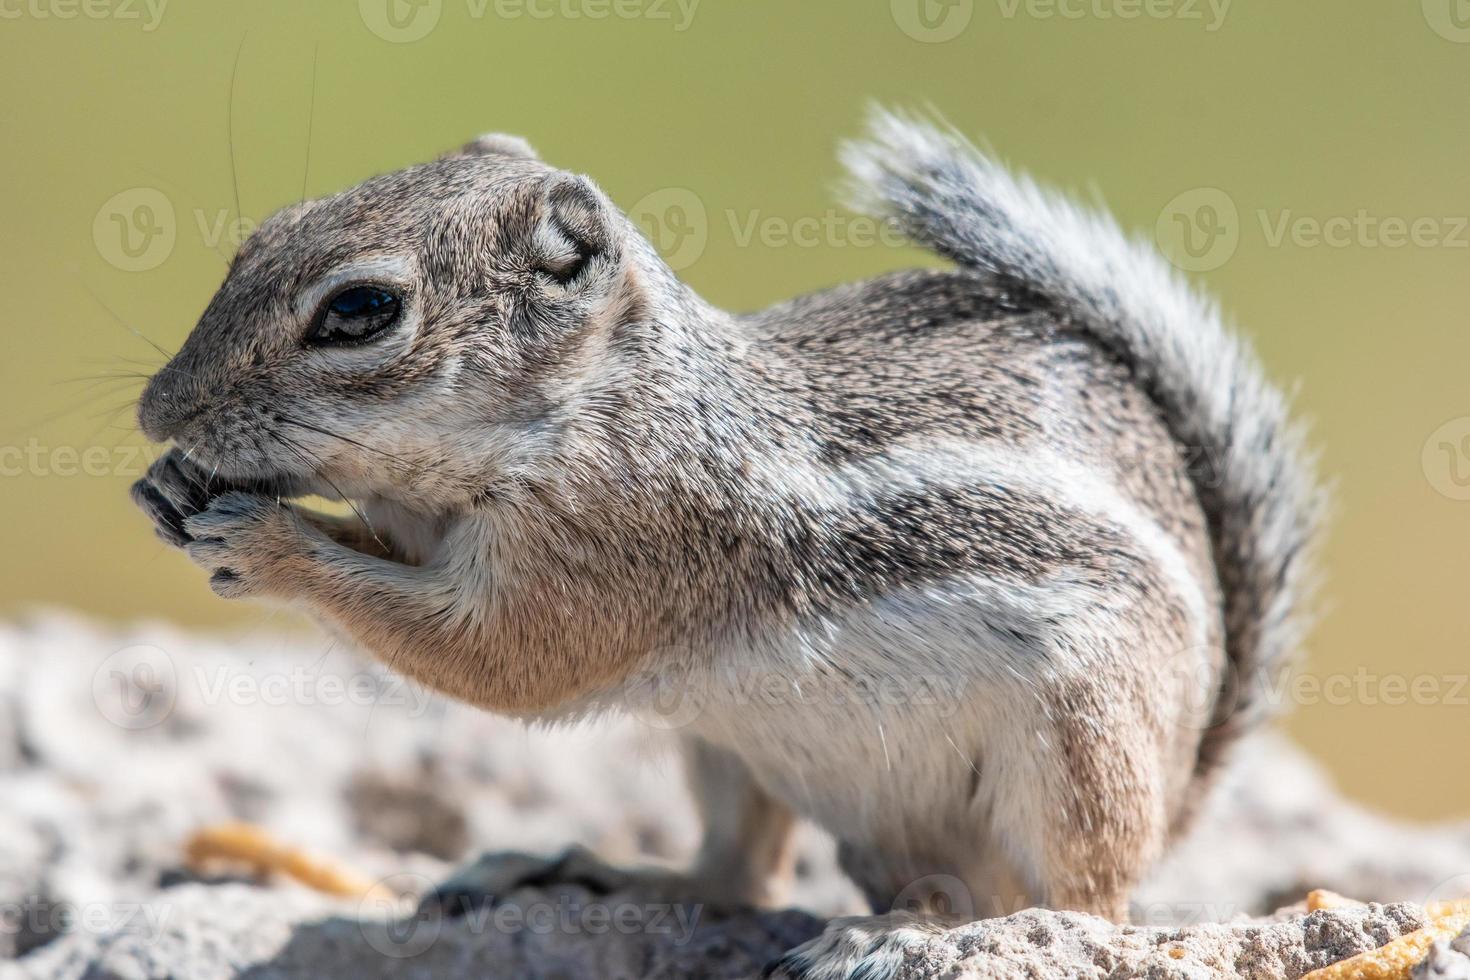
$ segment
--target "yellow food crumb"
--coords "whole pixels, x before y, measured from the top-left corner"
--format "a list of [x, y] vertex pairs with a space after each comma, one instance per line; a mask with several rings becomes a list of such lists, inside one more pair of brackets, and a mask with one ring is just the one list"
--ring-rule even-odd
[[185, 847], [186, 863], [196, 869], [211, 862], [224, 861], [248, 865], [256, 875], [264, 876], [273, 873], [283, 874], [323, 893], [344, 897], [392, 899], [391, 893], [381, 885], [329, 859], [319, 857], [279, 841], [263, 828], [249, 823], [227, 823], [201, 829], [190, 838]]
[[1307, 897], [1307, 912], [1313, 912], [1325, 909], [1335, 909], [1353, 907], [1362, 907], [1363, 903], [1326, 889], [1317, 889], [1310, 892]]

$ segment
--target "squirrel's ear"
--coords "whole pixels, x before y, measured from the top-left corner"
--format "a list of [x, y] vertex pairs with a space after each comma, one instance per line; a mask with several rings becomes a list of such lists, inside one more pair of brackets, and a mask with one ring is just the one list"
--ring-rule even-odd
[[515, 159], [539, 160], [539, 156], [531, 145], [521, 137], [505, 134], [490, 133], [481, 136], [458, 149], [444, 155], [445, 159], [482, 156], [498, 156]]
[[548, 176], [542, 185], [543, 209], [531, 240], [532, 258], [535, 265], [560, 284], [567, 285], [581, 277], [594, 265], [605, 269], [616, 266], [619, 253], [618, 241], [609, 205], [589, 178], [558, 171]]

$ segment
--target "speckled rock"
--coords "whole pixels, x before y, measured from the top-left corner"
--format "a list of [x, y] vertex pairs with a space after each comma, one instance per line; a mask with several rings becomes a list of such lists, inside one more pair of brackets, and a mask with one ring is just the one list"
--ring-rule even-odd
[[[822, 931], [827, 918], [860, 911], [855, 891], [837, 870], [831, 840], [804, 828], [793, 911], [685, 914], [634, 895], [592, 896], [574, 889], [520, 893], [492, 913], [445, 921], [412, 915], [414, 897], [483, 850], [551, 852], [578, 841], [615, 862], [681, 862], [697, 844], [697, 826], [673, 761], [652, 748], [660, 733], [631, 722], [539, 733], [445, 701], [356, 660], [316, 633], [194, 636], [157, 623], [110, 630], [55, 615], [0, 629], [0, 977], [71, 978], [525, 978], [741, 977]], [[1311, 762], [1280, 739], [1266, 737], [1249, 748], [1196, 830], [1136, 897], [1133, 926], [1121, 927], [1087, 916], [1031, 910], [957, 927], [907, 947], [894, 966], [900, 977], [1294, 977], [1418, 927], [1419, 905], [1396, 904], [1305, 914], [1288, 908], [1314, 886], [1384, 901], [1428, 902], [1470, 893], [1470, 827], [1400, 827], [1339, 799]], [[181, 861], [181, 843], [199, 826], [227, 820], [254, 820], [289, 842], [341, 859], [402, 897], [386, 907], [327, 898], [290, 883], [197, 878]], [[1425, 976], [1461, 976], [1465, 937], [1435, 952]]]
[[983, 978], [1016, 976], [1113, 978], [1122, 977], [1195, 979], [1236, 976], [1264, 980], [1299, 977], [1304, 973], [1376, 947], [1424, 924], [1418, 906], [1396, 905], [1285, 915], [1274, 920], [1226, 924], [1203, 924], [1177, 929], [1118, 928], [1091, 917], [1030, 910], [1003, 920], [991, 920], [956, 930], [941, 939], [949, 963], [912, 976]]

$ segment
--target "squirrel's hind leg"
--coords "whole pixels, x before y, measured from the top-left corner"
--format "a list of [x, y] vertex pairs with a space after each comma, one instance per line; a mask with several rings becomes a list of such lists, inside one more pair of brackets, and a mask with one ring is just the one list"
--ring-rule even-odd
[[421, 907], [454, 916], [503, 903], [518, 891], [576, 887], [598, 895], [626, 894], [632, 899], [690, 905], [696, 908], [775, 907], [785, 901], [794, 871], [793, 813], [756, 786], [744, 764], [729, 753], [691, 736], [681, 742], [691, 790], [705, 823], [704, 841], [689, 872], [659, 867], [621, 868], [608, 864], [584, 847], [573, 847], [553, 858], [516, 853], [487, 854], [459, 871], [425, 897]]

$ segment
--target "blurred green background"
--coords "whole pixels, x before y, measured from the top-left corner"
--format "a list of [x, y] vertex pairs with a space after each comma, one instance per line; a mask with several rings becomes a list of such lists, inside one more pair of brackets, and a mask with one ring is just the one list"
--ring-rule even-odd
[[1470, 78], [1470, 5], [1463, 0], [1236, 0], [850, 0], [822, 3], [758, 0], [372, 0], [324, 1], [0, 0], [3, 237], [6, 352], [0, 361], [0, 512], [6, 514], [0, 604], [9, 616], [39, 605], [72, 607], [106, 618], [160, 617], [243, 630], [287, 620], [259, 607], [215, 600], [197, 571], [157, 543], [125, 492], [151, 456], [131, 423], [135, 381], [112, 374], [151, 371], [162, 360], [130, 327], [170, 351], [178, 345], [217, 285], [236, 242], [236, 184], [245, 227], [281, 205], [435, 155], [486, 129], [525, 134], [551, 162], [591, 174], [624, 207], [635, 210], [708, 299], [739, 310], [925, 259], [873, 241], [872, 229], [834, 210], [835, 141], [858, 130], [868, 100], [934, 107], [1016, 165], [1105, 204], [1199, 275], [1245, 326], [1276, 378], [1296, 381], [1339, 492], [1322, 615], [1291, 726], [1352, 792], [1392, 812], [1428, 817], [1470, 812], [1470, 784], [1431, 778], [1470, 733], [1465, 584], [1470, 581], [1470, 329], [1470, 191], [1465, 96]]

